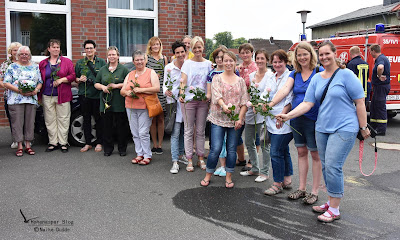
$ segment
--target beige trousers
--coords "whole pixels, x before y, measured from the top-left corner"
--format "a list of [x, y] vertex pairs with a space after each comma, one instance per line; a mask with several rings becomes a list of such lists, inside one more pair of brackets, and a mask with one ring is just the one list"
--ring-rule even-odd
[[47, 96], [43, 95], [43, 108], [45, 120], [45, 124], [48, 132], [49, 144], [56, 145], [59, 143], [61, 145], [68, 145], [68, 134], [69, 126], [70, 122], [71, 110], [70, 102], [63, 103], [58, 105], [58, 96]]

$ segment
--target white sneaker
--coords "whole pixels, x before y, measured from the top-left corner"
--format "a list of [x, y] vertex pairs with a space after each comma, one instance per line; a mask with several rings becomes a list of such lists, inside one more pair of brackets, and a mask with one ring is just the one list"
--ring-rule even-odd
[[226, 175], [226, 171], [225, 167], [220, 167], [222, 168], [219, 174], [220, 177], [225, 177]]
[[177, 162], [173, 162], [173, 165], [171, 169], [170, 170], [171, 173], [174, 174], [178, 173], [179, 170], [179, 166]]
[[219, 176], [221, 172], [221, 171], [223, 168], [224, 167], [220, 167], [216, 169], [214, 173], [215, 176]]
[[18, 145], [18, 143], [16, 142], [12, 142], [11, 147], [13, 149], [17, 149]]
[[261, 183], [262, 182], [266, 181], [269, 177], [262, 176], [258, 176], [255, 180], [255, 182]]

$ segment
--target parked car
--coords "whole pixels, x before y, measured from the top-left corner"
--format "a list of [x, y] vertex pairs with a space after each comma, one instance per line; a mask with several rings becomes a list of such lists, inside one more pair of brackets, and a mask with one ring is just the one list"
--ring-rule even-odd
[[[71, 102], [71, 117], [69, 131], [69, 135], [68, 140], [70, 144], [77, 146], [85, 146], [85, 139], [83, 131], [83, 117], [81, 111], [78, 95], [78, 89], [73, 87], [71, 90], [73, 95], [73, 99]], [[47, 130], [45, 124], [44, 118], [43, 107], [39, 106], [37, 109], [35, 121], [35, 133], [39, 135], [44, 141], [48, 142], [48, 137]], [[92, 116], [92, 135], [95, 137], [92, 139], [93, 143], [96, 139], [96, 131], [94, 128], [95, 122]]]

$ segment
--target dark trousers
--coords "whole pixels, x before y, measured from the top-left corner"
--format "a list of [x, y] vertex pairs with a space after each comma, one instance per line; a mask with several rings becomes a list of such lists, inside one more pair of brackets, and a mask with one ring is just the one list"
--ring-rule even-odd
[[98, 99], [93, 99], [87, 98], [83, 96], [79, 96], [80, 106], [81, 104], [81, 110], [83, 117], [83, 128], [85, 139], [86, 145], [92, 145], [92, 140], [93, 138], [91, 121], [93, 116], [95, 123], [96, 136], [96, 140], [93, 144], [102, 144], [103, 142], [103, 123], [99, 108], [100, 100]]
[[103, 142], [104, 152], [112, 153], [114, 149], [114, 143], [113, 139], [114, 133], [117, 133], [118, 151], [121, 152], [126, 152], [127, 146], [128, 137], [129, 129], [128, 121], [126, 112], [114, 112], [106, 111], [106, 114], [101, 113], [103, 120], [104, 125], [103, 126]]
[[374, 85], [373, 88], [373, 93], [370, 108], [370, 118], [371, 126], [379, 133], [386, 133], [387, 123], [386, 97], [390, 90], [390, 86], [391, 85], [388, 84], [384, 85]]
[[[8, 99], [4, 99], [4, 105], [6, 113], [6, 115], [9, 121], [10, 131], [11, 129], [11, 135], [12, 133], [12, 125], [11, 118], [8, 107], [7, 100]], [[14, 138], [12, 134], [12, 139], [14, 143]], [[4, 94], [6, 94], [5, 92]]]

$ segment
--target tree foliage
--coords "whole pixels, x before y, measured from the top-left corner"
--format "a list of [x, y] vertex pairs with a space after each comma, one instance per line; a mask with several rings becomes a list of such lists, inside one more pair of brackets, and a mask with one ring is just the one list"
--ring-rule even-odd
[[209, 59], [211, 54], [214, 50], [214, 44], [212, 39], [210, 39], [206, 38], [205, 47], [205, 51], [206, 57], [204, 58]]
[[214, 39], [216, 42], [216, 46], [223, 45], [227, 47], [228, 48], [232, 48], [233, 42], [233, 37], [231, 33], [232, 32], [224, 31], [226, 32], [221, 32], [214, 35]]
[[232, 48], [237, 48], [235, 49], [240, 48], [238, 47], [244, 43], [247, 43], [247, 40], [243, 37], [239, 37], [241, 38], [234, 39], [233, 42]]

